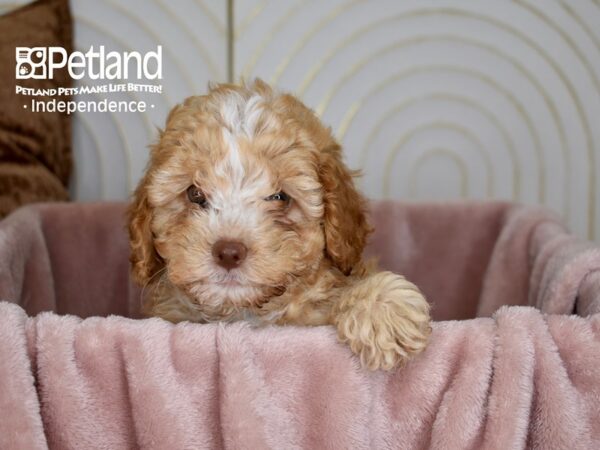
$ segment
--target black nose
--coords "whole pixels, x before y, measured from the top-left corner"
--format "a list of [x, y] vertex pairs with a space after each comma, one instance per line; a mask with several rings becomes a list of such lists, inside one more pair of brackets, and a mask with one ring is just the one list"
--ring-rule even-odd
[[240, 265], [246, 257], [247, 253], [247, 249], [245, 245], [240, 242], [224, 240], [219, 240], [212, 246], [212, 254], [216, 262], [222, 267], [228, 270], [234, 269]]

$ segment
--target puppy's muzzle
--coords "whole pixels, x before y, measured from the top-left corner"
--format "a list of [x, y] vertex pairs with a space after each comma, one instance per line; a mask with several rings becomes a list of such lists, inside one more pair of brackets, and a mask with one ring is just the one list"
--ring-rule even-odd
[[245, 245], [237, 241], [219, 240], [212, 246], [212, 254], [217, 264], [226, 269], [231, 270], [238, 267], [244, 260], [247, 254], [247, 249]]

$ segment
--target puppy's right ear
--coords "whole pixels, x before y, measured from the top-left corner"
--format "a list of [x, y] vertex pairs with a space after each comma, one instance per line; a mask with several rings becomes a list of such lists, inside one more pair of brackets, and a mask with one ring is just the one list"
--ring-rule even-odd
[[159, 271], [164, 267], [164, 262], [154, 247], [151, 225], [152, 216], [147, 194], [146, 178], [144, 177], [140, 182], [134, 194], [133, 201], [128, 210], [128, 223], [130, 242], [130, 257], [131, 267], [134, 278], [139, 284], [144, 285]]

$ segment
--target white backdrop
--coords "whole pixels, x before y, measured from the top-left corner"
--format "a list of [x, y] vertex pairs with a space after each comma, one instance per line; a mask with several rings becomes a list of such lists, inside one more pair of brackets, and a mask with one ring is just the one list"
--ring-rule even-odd
[[600, 239], [600, 182], [595, 175], [600, 171], [600, 0], [494, 1], [445, 0], [432, 1], [408, 0], [230, 0], [71, 0], [76, 22], [76, 47], [83, 49], [102, 44], [117, 50], [149, 51], [162, 44], [165, 94], [147, 114], [80, 114], [75, 118], [74, 141], [76, 170], [71, 189], [75, 199], [125, 199], [141, 175], [156, 126], [162, 126], [168, 109], [188, 95], [204, 92], [207, 81], [257, 75], [300, 96], [331, 125], [344, 145], [348, 165], [363, 169], [362, 189], [372, 198], [401, 198], [411, 200], [469, 198], [476, 199], [497, 198], [544, 204], [560, 212], [579, 235]]

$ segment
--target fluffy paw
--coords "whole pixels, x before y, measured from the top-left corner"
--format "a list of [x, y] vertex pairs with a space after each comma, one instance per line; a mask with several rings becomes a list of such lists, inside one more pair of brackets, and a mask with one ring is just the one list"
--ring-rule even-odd
[[359, 355], [362, 365], [372, 370], [387, 369], [402, 365], [413, 356], [421, 352], [426, 346], [431, 330], [429, 312], [429, 305], [416, 286], [399, 275], [388, 272], [382, 272], [370, 276], [351, 287], [338, 306], [335, 320], [340, 340], [348, 344], [354, 353]]

